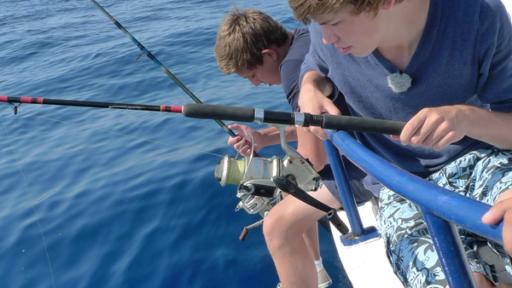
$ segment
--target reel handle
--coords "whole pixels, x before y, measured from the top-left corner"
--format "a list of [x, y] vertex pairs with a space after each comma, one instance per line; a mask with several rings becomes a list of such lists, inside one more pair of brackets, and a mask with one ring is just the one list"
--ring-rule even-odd
[[245, 239], [249, 232], [249, 230], [257, 227], [262, 225], [264, 220], [265, 219], [262, 219], [254, 223], [244, 227], [239, 237], [239, 240], [242, 241]]
[[249, 228], [248, 230], [247, 227], [244, 227], [239, 237], [240, 242], [241, 241], [244, 241], [249, 232]]

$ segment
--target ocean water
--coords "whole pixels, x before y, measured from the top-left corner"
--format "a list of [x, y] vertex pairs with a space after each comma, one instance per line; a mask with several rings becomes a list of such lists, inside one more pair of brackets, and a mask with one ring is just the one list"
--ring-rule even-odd
[[[12, 104], [0, 104], [0, 111], [0, 232], [0, 287], [274, 287], [278, 280], [259, 229], [252, 231], [244, 242], [237, 240], [242, 227], [259, 219], [243, 212], [234, 212], [236, 201], [233, 187], [223, 188], [214, 180], [213, 169], [224, 154], [235, 154], [226, 144], [227, 134], [213, 122], [160, 113], [32, 105], [21, 105], [14, 116]], [[123, 34], [88, 1], [42, 0], [0, 0], [0, 95], [19, 96], [25, 95], [52, 98], [155, 104], [183, 104], [192, 102], [154, 63], [145, 58]], [[280, 110], [289, 110], [279, 87], [251, 87], [249, 82], [234, 76], [223, 75], [216, 67], [213, 50], [216, 29], [225, 12], [234, 6], [260, 8], [281, 21], [290, 29], [298, 27], [285, 1], [250, 1], [102, 0], [102, 4], [206, 103], [252, 106]], [[328, 233], [322, 230], [321, 240], [323, 261], [336, 282], [333, 287], [345, 287], [345, 280]], [[278, 147], [263, 151], [264, 156], [279, 153]]]

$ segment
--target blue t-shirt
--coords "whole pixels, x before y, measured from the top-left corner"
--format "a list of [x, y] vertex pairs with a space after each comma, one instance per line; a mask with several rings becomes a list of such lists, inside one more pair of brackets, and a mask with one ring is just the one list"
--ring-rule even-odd
[[298, 111], [298, 102], [300, 87], [299, 79], [301, 66], [309, 50], [310, 42], [309, 31], [305, 28], [301, 28], [294, 31], [292, 36], [291, 43], [286, 56], [280, 64], [280, 74], [282, 82], [282, 86], [288, 101], [294, 111]]
[[[426, 26], [417, 48], [410, 62], [403, 72], [411, 76], [413, 85], [405, 92], [395, 94], [387, 84], [388, 75], [401, 71], [376, 51], [366, 57], [357, 57], [342, 54], [332, 45], [322, 45], [320, 27], [316, 24], [310, 25], [311, 47], [302, 67], [302, 74], [315, 69], [330, 78], [340, 91], [344, 94], [347, 105], [352, 115], [357, 116], [407, 121], [423, 108], [459, 104], [464, 104], [487, 108], [494, 111], [512, 112], [512, 29], [510, 20], [500, 0], [431, 0]], [[425, 176], [437, 170], [450, 161], [472, 150], [491, 145], [466, 137], [440, 151], [419, 147], [405, 146], [385, 135], [365, 133], [356, 133], [359, 141], [364, 145], [389, 161], [419, 176]]]
[[[310, 39], [309, 30], [306, 28], [299, 28], [293, 32], [291, 42], [286, 56], [280, 64], [280, 74], [282, 82], [282, 86], [288, 102], [294, 111], [299, 111], [298, 103], [300, 90], [300, 75], [301, 67], [308, 52], [310, 47]], [[343, 97], [337, 89], [335, 89], [329, 97], [336, 103], [340, 105], [344, 105]], [[342, 114], [349, 114], [348, 110], [344, 110]]]

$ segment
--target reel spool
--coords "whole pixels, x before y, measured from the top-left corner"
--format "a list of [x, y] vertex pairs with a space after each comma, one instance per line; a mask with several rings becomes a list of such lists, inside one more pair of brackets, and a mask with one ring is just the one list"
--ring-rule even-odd
[[253, 157], [248, 157], [240, 159], [233, 158], [226, 155], [215, 168], [215, 177], [223, 187], [227, 184], [237, 185], [238, 187], [236, 195], [240, 200], [235, 209], [236, 211], [243, 209], [250, 214], [255, 214], [260, 213], [261, 217], [272, 208], [273, 199], [276, 195], [276, 187], [271, 179], [275, 176], [279, 176], [282, 169], [282, 163], [281, 159], [275, 156], [271, 158]]
[[282, 169], [282, 160], [275, 156], [271, 158], [253, 157], [248, 157], [240, 159], [236, 159], [225, 155], [219, 164], [215, 167], [215, 177], [223, 187], [227, 184], [239, 185], [250, 180], [257, 180], [258, 183], [262, 184], [266, 183], [273, 186], [271, 179], [274, 176], [279, 176]]
[[221, 186], [225, 186], [227, 184], [231, 184], [238, 185], [241, 181], [245, 173], [246, 163], [245, 159], [236, 159], [232, 158], [227, 155], [225, 155], [219, 164], [215, 168], [214, 174], [216, 179], [220, 184]]

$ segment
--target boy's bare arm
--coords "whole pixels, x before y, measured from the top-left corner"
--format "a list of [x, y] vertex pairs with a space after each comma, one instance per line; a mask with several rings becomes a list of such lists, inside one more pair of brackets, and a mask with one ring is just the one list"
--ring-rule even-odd
[[328, 97], [333, 91], [332, 83], [323, 75], [316, 71], [306, 72], [302, 80], [299, 98], [299, 106], [302, 112], [306, 112], [316, 114], [326, 113], [335, 114], [340, 114], [339, 111]]
[[[301, 112], [316, 114], [324, 114], [326, 113], [336, 115], [341, 115], [340, 111], [328, 97], [332, 93], [333, 89], [332, 83], [323, 75], [316, 71], [310, 71], [305, 73], [302, 80], [299, 98], [299, 105]], [[317, 127], [309, 127], [310, 131], [319, 137], [323, 139], [326, 137], [321, 128]]]
[[[259, 129], [258, 132], [265, 136], [265, 140], [264, 145], [263, 147], [273, 145], [280, 144], [279, 131], [276, 127], [269, 127], [267, 128]], [[285, 134], [287, 142], [288, 141], [295, 141], [297, 140], [297, 136], [296, 127], [294, 126], [288, 126], [285, 130]]]
[[461, 105], [462, 112], [465, 116], [467, 129], [467, 136], [493, 145], [502, 149], [512, 149], [512, 113], [495, 112], [471, 106], [465, 106]]
[[323, 145], [323, 141], [314, 134], [310, 132], [307, 128], [301, 127], [297, 127], [297, 131], [298, 145], [297, 150], [304, 158], [308, 159], [316, 171], [320, 171], [327, 163], [327, 157]]

